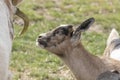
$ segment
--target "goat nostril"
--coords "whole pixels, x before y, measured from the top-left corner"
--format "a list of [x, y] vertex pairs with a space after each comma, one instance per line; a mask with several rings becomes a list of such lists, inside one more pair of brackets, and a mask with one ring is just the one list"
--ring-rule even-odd
[[43, 37], [41, 36], [37, 37], [39, 38]]

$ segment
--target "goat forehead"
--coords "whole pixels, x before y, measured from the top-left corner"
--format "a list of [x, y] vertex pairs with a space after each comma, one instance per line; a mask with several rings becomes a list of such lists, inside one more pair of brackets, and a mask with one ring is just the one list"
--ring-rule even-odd
[[48, 34], [46, 33], [42, 33], [38, 36], [46, 36]]
[[69, 24], [63, 24], [58, 27], [62, 26], [61, 27], [73, 26]]
[[65, 25], [61, 25], [54, 29], [54, 30], [62, 28], [66, 28], [70, 26], [71, 27], [73, 26], [69, 24], [63, 24]]
[[69, 25], [67, 24], [63, 24], [61, 25], [57, 27], [65, 27]]
[[72, 30], [72, 25], [61, 25], [59, 26], [52, 31], [63, 30], [68, 30], [70, 27]]
[[61, 26], [57, 28], [52, 32], [60, 31], [67, 30], [67, 28], [65, 27], [61, 27]]
[[41, 33], [39, 36], [43, 37], [47, 36], [45, 37], [50, 36], [53, 34], [56, 34], [57, 31], [62, 31], [66, 32], [66, 34], [69, 32], [68, 29], [69, 26], [72, 27], [72, 25], [61, 25], [56, 28], [50, 31], [45, 33]]

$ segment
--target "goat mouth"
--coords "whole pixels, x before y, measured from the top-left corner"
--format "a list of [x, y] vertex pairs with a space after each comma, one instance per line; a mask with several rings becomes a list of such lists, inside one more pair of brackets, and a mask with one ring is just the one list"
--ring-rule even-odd
[[39, 39], [37, 39], [36, 45], [42, 48], [46, 48], [47, 47], [47, 43], [46, 42]]

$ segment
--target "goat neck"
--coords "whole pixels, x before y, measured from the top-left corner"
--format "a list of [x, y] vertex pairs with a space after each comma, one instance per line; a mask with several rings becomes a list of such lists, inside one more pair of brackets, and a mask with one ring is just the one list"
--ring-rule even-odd
[[[95, 56], [91, 54], [85, 49], [81, 43], [80, 43], [75, 47], [71, 47], [65, 50], [64, 53], [65, 55], [62, 57], [60, 57], [65, 63], [70, 68], [77, 79], [78, 80], [87, 80], [87, 79], [91, 80], [95, 80], [96, 79], [96, 75], [97, 76], [101, 73], [106, 70], [105, 64], [103, 63], [101, 59], [96, 56]], [[86, 75], [83, 75], [84, 74]]]

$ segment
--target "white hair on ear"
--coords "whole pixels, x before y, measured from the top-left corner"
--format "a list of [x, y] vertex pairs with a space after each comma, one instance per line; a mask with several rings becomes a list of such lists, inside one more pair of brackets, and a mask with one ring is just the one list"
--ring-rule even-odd
[[118, 33], [116, 29], [113, 28], [107, 40], [107, 46], [109, 46], [113, 40], [118, 39], [120, 38]]

